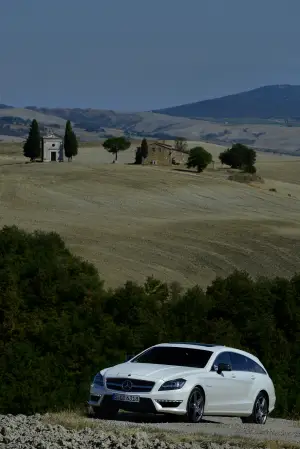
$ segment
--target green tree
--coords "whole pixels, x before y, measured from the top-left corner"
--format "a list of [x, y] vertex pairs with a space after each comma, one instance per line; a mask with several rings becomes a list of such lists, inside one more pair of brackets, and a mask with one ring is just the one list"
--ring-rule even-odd
[[198, 146], [200, 147], [195, 147], [190, 150], [188, 159], [187, 164], [186, 163], [187, 168], [197, 168], [197, 172], [199, 173], [203, 171], [212, 161], [212, 155], [208, 152], [202, 147]]
[[143, 159], [146, 159], [148, 155], [148, 143], [146, 138], [143, 138], [143, 139], [141, 143], [141, 154]]
[[242, 144], [236, 143], [229, 149], [219, 154], [219, 158], [222, 164], [227, 165], [234, 169], [246, 169], [247, 172], [253, 172], [252, 166], [253, 168], [256, 161], [256, 151]]
[[240, 168], [240, 157], [234, 152], [230, 150], [232, 149], [228, 149], [223, 152], [220, 153], [219, 158], [220, 161], [222, 165], [227, 165], [231, 167], [232, 168]]
[[137, 147], [136, 151], [135, 160], [135, 164], [142, 164], [145, 159], [147, 158], [148, 154], [148, 143], [146, 139], [144, 138], [141, 143], [141, 146]]
[[78, 141], [76, 135], [73, 130], [72, 127], [70, 120], [68, 120], [66, 124], [65, 130], [64, 141], [64, 145], [65, 155], [68, 159], [68, 161], [72, 161], [72, 158], [78, 154]]
[[120, 151], [124, 151], [130, 148], [131, 144], [131, 141], [125, 137], [121, 136], [122, 137], [111, 137], [104, 141], [103, 146], [107, 151], [115, 155], [114, 163], [115, 162], [116, 162], [118, 158], [118, 154]]
[[141, 148], [140, 146], [136, 148], [135, 159], [135, 164], [138, 165], [142, 164], [143, 160], [142, 155]]
[[100, 367], [110, 363], [110, 359], [119, 360], [123, 354], [116, 349], [108, 355], [109, 348], [121, 348], [123, 338], [109, 316], [103, 314], [104, 289], [97, 271], [92, 265], [71, 254], [58, 234], [37, 232], [30, 234], [15, 227], [4, 227], [0, 232], [0, 379], [0, 413], [32, 413], [64, 408], [84, 401], [90, 380]]
[[141, 148], [140, 146], [136, 148], [135, 157], [135, 162], [133, 162], [137, 165], [143, 164], [142, 163], [143, 161], [141, 152]]
[[30, 128], [28, 136], [26, 141], [23, 146], [23, 153], [25, 157], [30, 158], [30, 162], [35, 160], [41, 156], [41, 139], [38, 122], [34, 119], [33, 118]]

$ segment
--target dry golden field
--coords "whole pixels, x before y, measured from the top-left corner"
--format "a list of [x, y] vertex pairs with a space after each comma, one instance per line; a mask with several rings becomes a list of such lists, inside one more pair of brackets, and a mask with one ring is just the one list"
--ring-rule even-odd
[[[25, 163], [20, 147], [16, 144], [0, 144], [0, 226], [15, 224], [28, 230], [41, 229], [47, 231], [57, 231], [65, 239], [71, 250], [95, 264], [107, 285], [116, 286], [127, 280], [143, 281], [147, 276], [152, 275], [166, 281], [177, 281], [187, 286], [198, 283], [205, 287], [218, 275], [226, 275], [236, 268], [246, 270], [253, 275], [278, 275], [289, 276], [300, 270], [300, 158], [259, 154], [257, 166], [259, 174], [265, 179], [265, 183], [251, 186], [226, 180], [229, 174], [216, 163], [215, 168], [200, 174], [168, 168], [126, 165], [134, 160], [134, 147], [120, 156], [118, 164], [111, 164], [113, 157], [99, 145], [83, 147], [73, 163]], [[217, 161], [218, 153], [224, 148], [214, 145], [204, 144]], [[268, 191], [274, 187], [278, 192]]]

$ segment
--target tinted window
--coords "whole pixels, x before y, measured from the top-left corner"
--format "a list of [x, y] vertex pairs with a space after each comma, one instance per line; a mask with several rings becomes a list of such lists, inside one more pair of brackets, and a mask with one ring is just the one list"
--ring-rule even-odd
[[247, 358], [249, 367], [249, 371], [258, 373], [262, 374], [266, 374], [266, 371], [257, 363], [254, 360]]
[[240, 354], [231, 352], [230, 355], [232, 366], [232, 370], [237, 371], [249, 371], [249, 364], [247, 364], [247, 357], [244, 356]]
[[267, 373], [260, 365], [255, 362], [254, 361], [255, 371], [255, 372], [263, 374], [267, 374]]
[[254, 372], [264, 374], [266, 374], [265, 370], [258, 364], [253, 360], [243, 355], [236, 353], [230, 353], [230, 357], [232, 362], [232, 369], [236, 371], [241, 371]]
[[144, 353], [132, 360], [132, 363], [144, 363], [157, 364], [179, 366], [183, 366], [199, 368], [204, 368], [206, 365], [212, 354], [212, 352], [207, 350], [194, 349], [178, 347], [162, 347], [155, 347], [150, 349]]
[[214, 371], [216, 371], [219, 364], [222, 363], [231, 365], [231, 361], [229, 352], [224, 352], [218, 355], [213, 363], [211, 370]]

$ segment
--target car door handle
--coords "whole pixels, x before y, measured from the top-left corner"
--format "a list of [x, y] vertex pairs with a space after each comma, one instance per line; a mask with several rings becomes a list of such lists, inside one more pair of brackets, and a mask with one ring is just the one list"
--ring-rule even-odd
[[253, 374], [251, 377], [252, 380], [255, 380], [256, 378], [255, 374], [254, 376]]
[[236, 375], [234, 374], [232, 374], [232, 378], [236, 378]]

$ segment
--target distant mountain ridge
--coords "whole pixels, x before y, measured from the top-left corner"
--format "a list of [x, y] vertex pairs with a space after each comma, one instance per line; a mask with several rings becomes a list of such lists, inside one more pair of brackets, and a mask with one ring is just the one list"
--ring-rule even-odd
[[76, 133], [81, 141], [95, 141], [112, 136], [126, 135], [131, 138], [148, 138], [172, 140], [177, 137], [183, 137], [191, 141], [200, 141], [217, 144], [228, 147], [237, 142], [246, 144], [256, 149], [279, 152], [287, 154], [300, 154], [300, 86], [284, 85], [262, 87], [249, 91], [223, 97], [155, 111], [129, 113], [107, 110], [84, 108], [53, 108], [30, 106], [23, 108], [18, 108], [0, 104], [0, 140], [9, 138], [24, 139], [28, 134], [29, 125], [32, 118], [38, 120], [42, 132], [52, 129], [57, 135], [63, 135], [66, 120], [70, 120]]
[[300, 85], [270, 85], [251, 90], [212, 99], [151, 111], [172, 116], [191, 118], [202, 118], [223, 119], [230, 118], [247, 119], [252, 118], [267, 119], [283, 119], [296, 118], [300, 119]]

